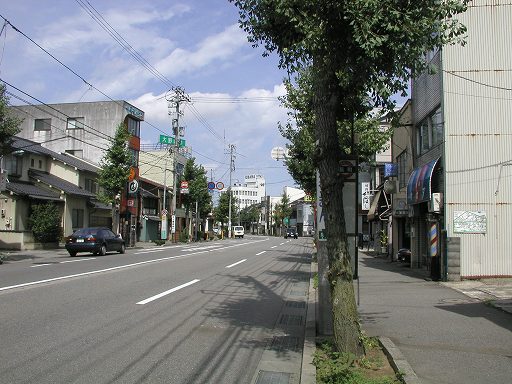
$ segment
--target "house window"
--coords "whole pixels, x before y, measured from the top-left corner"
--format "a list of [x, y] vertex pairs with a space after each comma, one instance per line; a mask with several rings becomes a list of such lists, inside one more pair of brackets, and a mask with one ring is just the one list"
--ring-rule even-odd
[[422, 121], [420, 123], [417, 127], [417, 149], [418, 155], [424, 154], [432, 148], [442, 143], [444, 139], [444, 123], [442, 120], [441, 111], [439, 107], [429, 116]]
[[34, 131], [47, 131], [51, 130], [51, 119], [35, 119], [34, 122]]
[[406, 166], [407, 162], [407, 150], [405, 150], [399, 154], [397, 158], [398, 167], [398, 171], [399, 189], [400, 189], [404, 188], [407, 184], [407, 170]]
[[76, 117], [74, 118], [68, 118], [67, 121], [67, 129], [84, 129], [84, 118], [82, 117]]
[[22, 158], [15, 155], [11, 155], [11, 156], [6, 157], [4, 161], [4, 166], [10, 176], [21, 176], [22, 174], [22, 166], [23, 160]]
[[85, 181], [85, 190], [92, 193], [97, 193], [98, 187], [96, 180], [86, 178]]
[[38, 163], [38, 168], [41, 169], [42, 169], [42, 160], [39, 160]]
[[31, 167], [34, 167], [35, 165], [35, 161], [32, 157], [31, 159]]
[[79, 228], [83, 228], [84, 224], [84, 210], [82, 209], [72, 209], [72, 228], [74, 229]]

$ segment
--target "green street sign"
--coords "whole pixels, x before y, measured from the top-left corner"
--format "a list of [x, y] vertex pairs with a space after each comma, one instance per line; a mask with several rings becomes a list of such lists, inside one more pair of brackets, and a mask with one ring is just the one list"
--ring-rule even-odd
[[[174, 137], [164, 135], [160, 135], [159, 143], [163, 144], [174, 145], [175, 145], [175, 141], [176, 142]], [[179, 142], [179, 147], [184, 147], [186, 146], [186, 142], [184, 139], [180, 139]]]
[[159, 143], [164, 144], [168, 144], [173, 145], [175, 144], [175, 140], [174, 137], [167, 136], [165, 135], [160, 135], [160, 138]]
[[285, 218], [284, 219], [284, 224], [287, 225], [289, 224], [289, 218], [287, 217]]

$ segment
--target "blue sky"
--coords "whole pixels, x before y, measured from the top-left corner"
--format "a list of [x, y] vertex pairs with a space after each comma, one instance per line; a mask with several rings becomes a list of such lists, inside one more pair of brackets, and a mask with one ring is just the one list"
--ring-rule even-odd
[[[115, 100], [126, 100], [145, 111], [146, 122], [141, 125], [142, 143], [157, 143], [160, 134], [167, 131], [171, 136], [170, 123], [165, 96], [170, 84], [183, 87], [194, 103], [185, 107], [182, 122], [186, 128], [185, 139], [192, 148], [196, 162], [213, 171], [215, 181], [229, 182], [227, 144], [235, 144], [237, 152], [233, 180], [242, 180], [246, 174], [261, 173], [266, 177], [268, 194], [281, 195], [283, 186], [294, 186], [294, 182], [281, 162], [277, 162], [270, 157], [271, 148], [286, 145], [277, 128], [277, 121], [286, 122], [286, 111], [280, 107], [277, 97], [284, 93], [282, 82], [285, 73], [277, 68], [277, 57], [262, 57], [262, 49], [253, 49], [239, 25], [237, 8], [226, 0], [149, 1], [87, 0], [48, 0], [43, 2], [32, 0], [2, 1], [0, 14], [22, 32], [39, 44], [96, 88]], [[106, 100], [105, 96], [88, 86], [78, 77], [66, 69], [24, 36], [10, 27], [6, 27], [0, 37], [0, 78], [46, 103], [56, 103]], [[103, 18], [130, 46], [160, 74], [160, 79], [139, 63], [90, 16], [87, 10]], [[11, 98], [12, 103], [22, 103]]]

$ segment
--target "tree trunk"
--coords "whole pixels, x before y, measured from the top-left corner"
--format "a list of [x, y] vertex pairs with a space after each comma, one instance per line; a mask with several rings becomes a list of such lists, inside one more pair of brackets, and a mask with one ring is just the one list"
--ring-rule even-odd
[[343, 202], [343, 180], [339, 173], [339, 163], [342, 157], [339, 141], [337, 127], [341, 98], [341, 92], [335, 75], [326, 68], [315, 68], [314, 85], [315, 98], [314, 103], [316, 118], [316, 137], [318, 145], [316, 155], [317, 165], [319, 170], [322, 202], [325, 215], [329, 269], [328, 275], [331, 286], [333, 323], [335, 342], [339, 352], [349, 352], [359, 356], [365, 352], [361, 342], [359, 322], [352, 279], [352, 273], [348, 249]]

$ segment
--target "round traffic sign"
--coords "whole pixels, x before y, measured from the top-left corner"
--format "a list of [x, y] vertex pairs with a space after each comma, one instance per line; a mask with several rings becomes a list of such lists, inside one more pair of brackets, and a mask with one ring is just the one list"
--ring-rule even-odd
[[215, 184], [212, 180], [211, 182], [208, 182], [208, 189], [212, 190], [215, 189]]
[[224, 183], [221, 182], [217, 182], [216, 187], [218, 190], [223, 190], [224, 188]]

